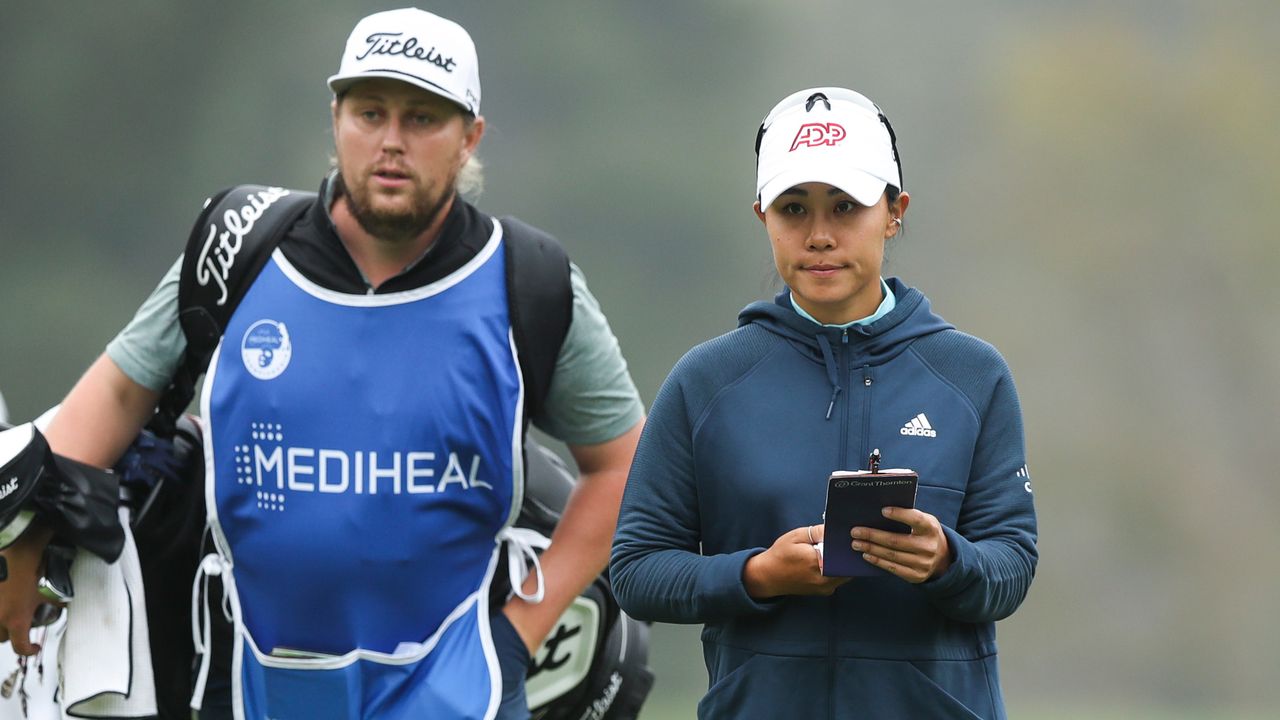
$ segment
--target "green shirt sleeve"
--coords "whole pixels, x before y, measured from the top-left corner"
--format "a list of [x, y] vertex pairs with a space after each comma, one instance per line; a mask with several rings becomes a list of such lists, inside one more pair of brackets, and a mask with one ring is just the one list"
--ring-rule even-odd
[[107, 345], [106, 354], [130, 379], [151, 390], [159, 392], [167, 388], [180, 363], [186, 343], [178, 318], [178, 295], [179, 277], [182, 261], [180, 256], [138, 310], [127, 326]]
[[559, 353], [542, 416], [533, 418], [534, 425], [548, 434], [568, 444], [583, 445], [600, 443], [619, 437], [643, 418], [644, 408], [617, 341], [597, 301], [588, 288], [582, 270], [570, 263], [570, 276], [573, 295], [573, 314], [565, 340]]

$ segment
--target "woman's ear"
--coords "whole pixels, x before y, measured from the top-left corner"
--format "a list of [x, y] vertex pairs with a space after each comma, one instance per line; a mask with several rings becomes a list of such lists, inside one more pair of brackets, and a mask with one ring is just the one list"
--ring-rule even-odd
[[901, 192], [895, 202], [889, 204], [888, 208], [890, 216], [889, 226], [886, 230], [885, 238], [887, 239], [894, 237], [900, 232], [903, 226], [902, 222], [911, 200], [910, 195], [905, 192]]
[[758, 200], [753, 203], [753, 209], [758, 219], [763, 223], [765, 222], [765, 214]]
[[900, 193], [896, 201], [889, 207], [894, 216], [901, 220], [906, 213], [911, 200], [910, 194], [904, 191]]

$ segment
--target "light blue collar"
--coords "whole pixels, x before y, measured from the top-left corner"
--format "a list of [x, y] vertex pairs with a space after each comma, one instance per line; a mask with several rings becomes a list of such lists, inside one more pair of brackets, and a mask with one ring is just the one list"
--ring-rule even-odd
[[893, 310], [896, 305], [896, 299], [893, 292], [882, 277], [880, 281], [884, 297], [877, 309], [873, 314], [864, 318], [841, 324], [831, 324], [821, 323], [802, 308], [795, 302], [794, 293], [789, 296], [792, 307], [801, 316], [815, 323], [825, 327], [840, 328], [846, 328], [856, 325], [868, 325], [878, 320]]

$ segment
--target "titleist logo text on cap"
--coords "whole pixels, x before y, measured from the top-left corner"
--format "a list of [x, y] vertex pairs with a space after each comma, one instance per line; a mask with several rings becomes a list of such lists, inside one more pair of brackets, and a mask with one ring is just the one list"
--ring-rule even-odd
[[452, 73], [456, 63], [452, 57], [446, 59], [433, 45], [429, 50], [414, 37], [403, 40], [398, 39], [405, 33], [378, 32], [370, 35], [364, 40], [368, 45], [367, 49], [361, 54], [355, 57], [357, 61], [362, 60], [372, 55], [401, 55], [408, 58], [428, 61], [446, 71]]

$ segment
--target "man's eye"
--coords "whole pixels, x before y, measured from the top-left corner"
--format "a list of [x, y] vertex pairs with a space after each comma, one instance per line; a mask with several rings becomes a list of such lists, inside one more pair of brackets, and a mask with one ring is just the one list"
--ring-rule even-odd
[[379, 118], [379, 113], [374, 110], [365, 110], [360, 113], [361, 118], [367, 121], [374, 121]]
[[434, 120], [433, 116], [426, 114], [417, 114], [412, 117], [413, 122], [418, 125], [423, 126], [431, 124]]

